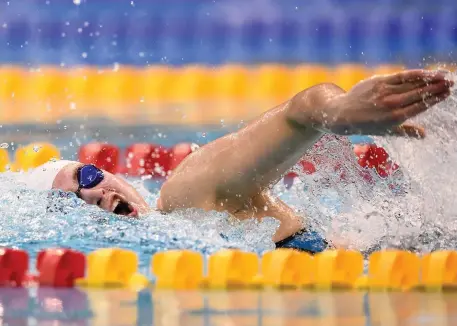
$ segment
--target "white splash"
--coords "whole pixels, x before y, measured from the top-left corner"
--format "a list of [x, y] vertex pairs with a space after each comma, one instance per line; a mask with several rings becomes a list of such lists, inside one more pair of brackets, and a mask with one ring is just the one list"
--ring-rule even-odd
[[375, 137], [376, 143], [386, 149], [393, 161], [399, 164], [402, 169], [386, 179], [380, 179], [374, 171], [370, 171], [371, 177], [378, 180], [375, 184], [359, 176], [364, 170], [357, 164], [351, 144], [344, 139], [332, 136], [326, 136], [322, 147], [313, 149], [306, 157], [317, 166], [317, 173], [312, 175], [300, 174], [301, 183], [294, 186], [289, 193], [285, 193], [281, 186], [277, 186], [277, 190], [285, 195], [308, 220], [331, 240], [340, 245], [355, 249], [369, 251], [376, 249], [394, 247], [424, 252], [441, 248], [457, 248], [457, 202], [454, 197], [457, 192], [457, 105], [457, 94], [453, 95], [443, 103], [431, 109], [414, 121], [426, 127], [427, 137], [423, 140], [389, 137]]

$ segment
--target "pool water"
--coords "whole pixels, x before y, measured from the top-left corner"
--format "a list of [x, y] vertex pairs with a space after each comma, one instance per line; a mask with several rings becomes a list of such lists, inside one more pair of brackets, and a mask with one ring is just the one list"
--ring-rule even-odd
[[91, 290], [38, 288], [33, 290], [23, 289], [0, 289], [0, 305], [2, 312], [0, 319], [4, 325], [97, 325], [122, 326], [126, 325], [157, 326], [200, 326], [223, 325], [251, 326], [304, 325], [332, 325], [365, 326], [428, 325], [432, 326], [453, 325], [456, 321], [457, 293], [380, 293], [346, 292], [321, 293], [290, 290], [280, 291], [269, 290], [261, 291], [157, 291], [148, 289], [137, 292], [121, 289]]

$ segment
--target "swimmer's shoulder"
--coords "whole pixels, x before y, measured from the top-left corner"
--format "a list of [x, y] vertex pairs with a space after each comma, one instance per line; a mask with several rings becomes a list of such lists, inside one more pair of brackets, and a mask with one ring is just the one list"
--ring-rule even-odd
[[163, 211], [163, 207], [161, 198], [159, 195], [159, 199], [158, 197], [156, 204], [156, 209], [159, 211]]
[[180, 176], [175, 175], [164, 183], [160, 191], [160, 194], [156, 204], [159, 211], [167, 213], [177, 210], [189, 208], [201, 208], [207, 210], [213, 209], [215, 201], [214, 193], [203, 186], [199, 186], [197, 182], [193, 182], [185, 177], [181, 178]]

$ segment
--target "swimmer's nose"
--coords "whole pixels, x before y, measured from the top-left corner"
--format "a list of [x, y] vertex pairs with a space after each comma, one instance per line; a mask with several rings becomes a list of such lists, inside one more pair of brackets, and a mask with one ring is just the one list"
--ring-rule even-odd
[[102, 208], [106, 200], [103, 199], [107, 196], [107, 192], [104, 189], [100, 188], [94, 188], [92, 189], [82, 189], [80, 193], [81, 197], [87, 204], [96, 205]]

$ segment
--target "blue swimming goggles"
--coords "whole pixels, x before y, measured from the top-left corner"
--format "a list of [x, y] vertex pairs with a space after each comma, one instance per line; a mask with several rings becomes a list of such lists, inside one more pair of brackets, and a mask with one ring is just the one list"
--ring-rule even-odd
[[78, 197], [81, 197], [80, 193], [82, 189], [89, 189], [93, 188], [99, 184], [104, 180], [104, 175], [103, 171], [92, 164], [88, 164], [82, 166], [77, 169], [78, 190], [75, 192]]

